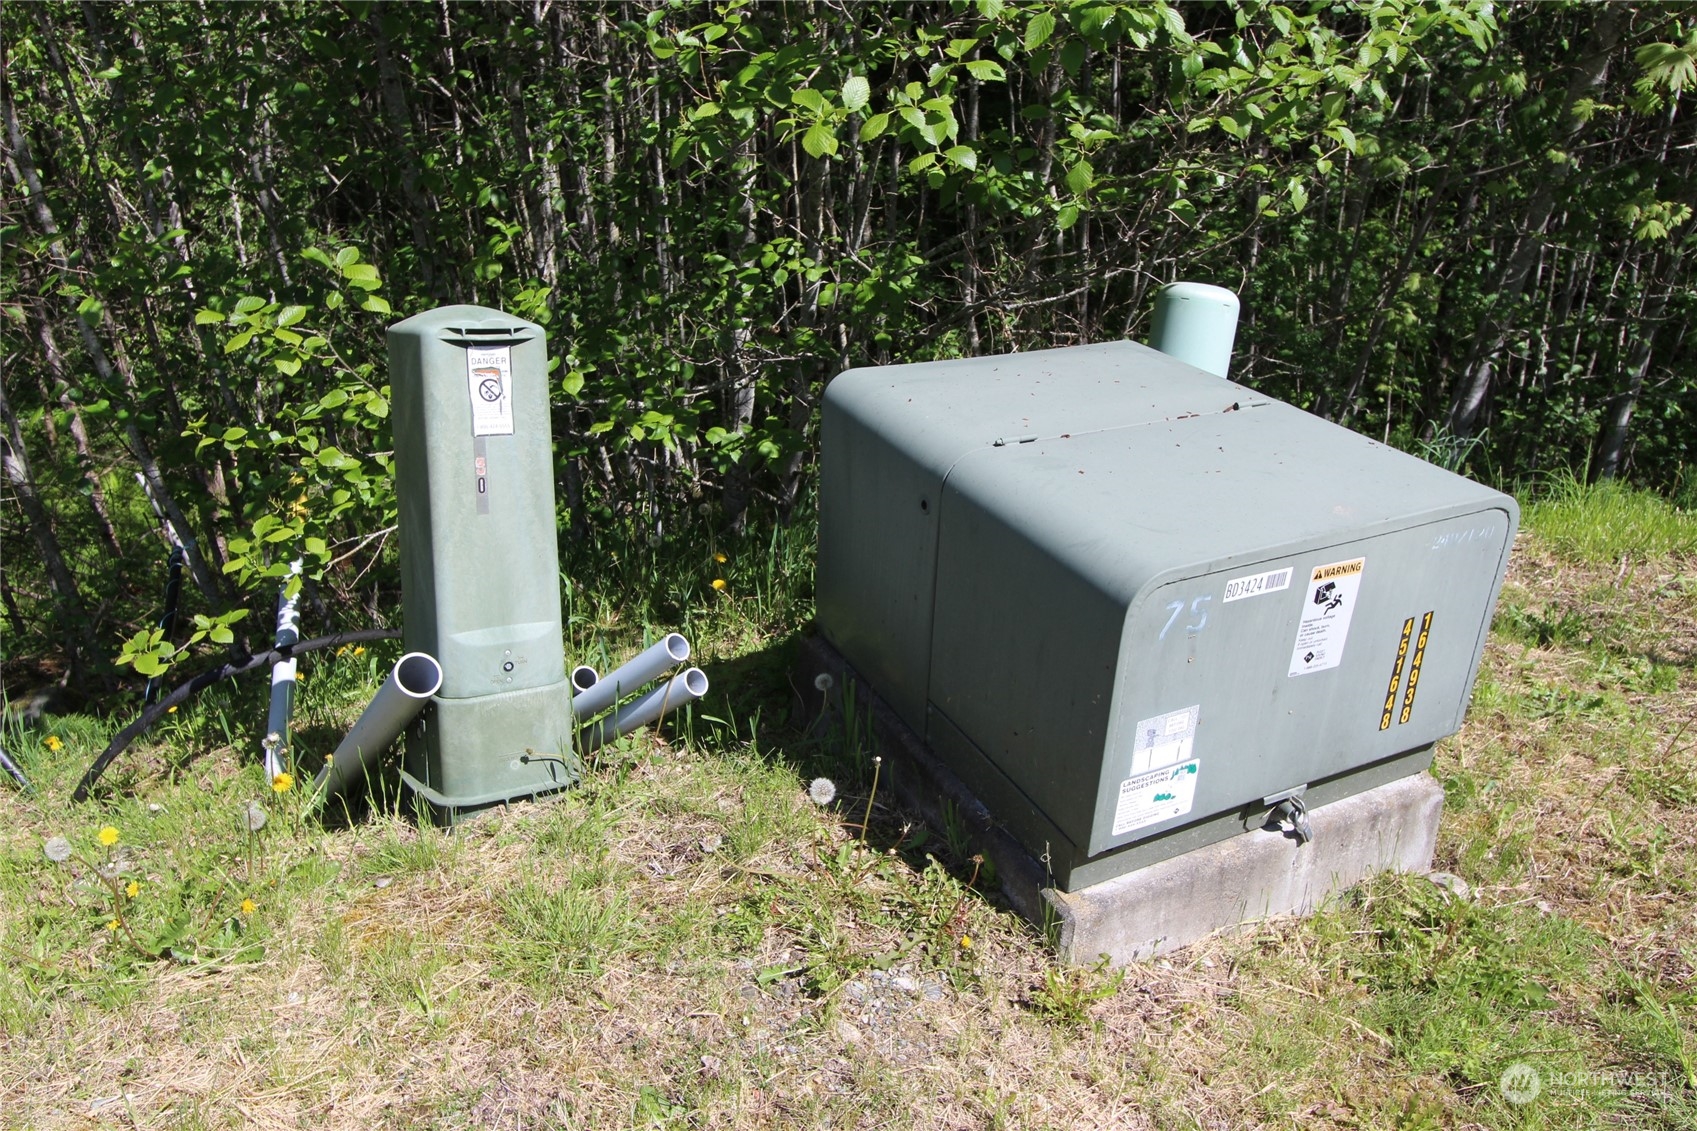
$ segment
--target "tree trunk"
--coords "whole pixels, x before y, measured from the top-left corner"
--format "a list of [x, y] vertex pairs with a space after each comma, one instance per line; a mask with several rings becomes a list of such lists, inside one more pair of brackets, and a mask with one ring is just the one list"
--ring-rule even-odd
[[41, 499], [31, 476], [23, 435], [2, 387], [0, 385], [0, 419], [4, 425], [4, 433], [0, 435], [0, 463], [21, 507], [53, 593], [62, 641], [69, 645], [66, 649], [70, 684], [81, 687], [87, 662], [96, 654], [93, 633], [83, 600], [73, 575], [65, 560], [46, 506]]
[[1575, 159], [1571, 149], [1589, 120], [1575, 112], [1581, 99], [1589, 98], [1602, 84], [1619, 37], [1621, 12], [1617, 5], [1603, 4], [1592, 9], [1596, 18], [1584, 53], [1572, 69], [1559, 116], [1562, 124], [1553, 143], [1563, 152], [1544, 160], [1512, 249], [1493, 289], [1492, 304], [1476, 330], [1469, 364], [1455, 387], [1444, 425], [1452, 436], [1463, 438], [1473, 435], [1482, 415], [1512, 329], [1511, 314], [1522, 296], [1543, 245], [1543, 236], [1557, 202], [1557, 193], [1570, 177]]
[[[50, 209], [8, 89], [0, 88], [0, 109], [11, 148], [5, 164], [16, 185], [27, 193], [33, 219], [48, 241], [49, 258], [56, 272], [67, 281], [75, 281], [58, 227]], [[124, 434], [127, 446], [165, 510], [175, 534], [185, 547], [186, 558], [198, 588], [214, 607], [223, 604], [215, 581], [194, 544], [193, 529], [169, 493], [159, 467], [132, 417], [124, 422]], [[119, 376], [86, 314], [77, 313], [77, 325], [81, 339], [98, 376], [111, 388], [121, 384], [133, 392], [133, 380], [128, 373]]]

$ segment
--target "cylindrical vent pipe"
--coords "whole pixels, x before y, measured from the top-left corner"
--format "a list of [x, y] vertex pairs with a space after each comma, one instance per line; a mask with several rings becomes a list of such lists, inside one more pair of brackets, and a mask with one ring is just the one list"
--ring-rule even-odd
[[442, 685], [443, 671], [437, 660], [421, 651], [404, 654], [397, 662], [388, 678], [338, 747], [330, 762], [318, 776], [316, 786], [326, 795], [342, 792], [360, 783], [394, 741], [405, 729]]
[[596, 669], [588, 665], [578, 665], [571, 670], [570, 677], [574, 695], [588, 690], [598, 682], [600, 677]]
[[700, 669], [691, 667], [605, 718], [586, 727], [579, 732], [578, 747], [580, 753], [586, 753], [622, 735], [655, 721], [668, 712], [705, 695], [708, 689], [708, 679]]
[[572, 712], [576, 720], [583, 721], [614, 705], [619, 699], [633, 693], [689, 658], [690, 646], [686, 638], [679, 633], [671, 633], [614, 671], [602, 677], [591, 687], [575, 696], [572, 702]]
[[1157, 295], [1149, 344], [1153, 348], [1222, 378], [1228, 375], [1240, 308], [1238, 297], [1226, 288], [1195, 282], [1177, 282], [1162, 289]]

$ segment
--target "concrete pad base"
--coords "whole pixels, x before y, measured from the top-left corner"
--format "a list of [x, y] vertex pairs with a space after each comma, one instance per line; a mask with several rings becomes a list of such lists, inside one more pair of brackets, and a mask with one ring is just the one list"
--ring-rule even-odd
[[1424, 872], [1430, 869], [1443, 802], [1442, 785], [1423, 772], [1309, 811], [1314, 840], [1303, 845], [1287, 834], [1259, 828], [1071, 893], [1045, 889], [1043, 893], [1059, 925], [1058, 948], [1063, 959], [1087, 964], [1105, 953], [1115, 965], [1172, 951], [1218, 931], [1281, 915], [1310, 913], [1335, 894], [1381, 871]]
[[[849, 706], [869, 723], [882, 759], [881, 780], [906, 806], [938, 829], [951, 820], [964, 826], [977, 850], [994, 864], [999, 883], [1013, 908], [1050, 932], [1062, 961], [1089, 965], [1105, 954], [1114, 966], [1174, 951], [1212, 934], [1275, 916], [1310, 913], [1331, 897], [1380, 871], [1424, 872], [1430, 869], [1443, 802], [1442, 786], [1423, 772], [1308, 810], [1314, 840], [1301, 845], [1290, 834], [1264, 829], [1249, 831], [1071, 893], [1052, 888], [1041, 864], [997, 823], [987, 809], [824, 640], [810, 636], [801, 642], [796, 683], [809, 721]], [[815, 683], [821, 673], [831, 676], [825, 689]]]

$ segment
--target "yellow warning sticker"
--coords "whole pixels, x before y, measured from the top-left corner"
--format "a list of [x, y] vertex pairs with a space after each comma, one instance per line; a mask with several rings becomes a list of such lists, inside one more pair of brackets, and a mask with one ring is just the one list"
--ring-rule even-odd
[[1415, 617], [1409, 617], [1403, 624], [1393, 666], [1384, 701], [1378, 730], [1389, 730], [1396, 712], [1396, 700], [1415, 624]]
[[1402, 705], [1398, 721], [1400, 725], [1409, 722], [1414, 704], [1422, 666], [1435, 611], [1427, 611], [1423, 616], [1410, 667], [1408, 685], [1403, 697]]
[[1365, 562], [1363, 558], [1311, 567], [1309, 581], [1304, 590], [1304, 602], [1287, 674], [1294, 677], [1337, 667], [1341, 662], [1354, 609], [1357, 602]]

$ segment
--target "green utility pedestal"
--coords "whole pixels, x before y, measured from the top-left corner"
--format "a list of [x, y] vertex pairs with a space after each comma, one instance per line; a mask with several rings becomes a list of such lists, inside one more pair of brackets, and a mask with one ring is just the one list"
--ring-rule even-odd
[[856, 369], [834, 379], [824, 394], [817, 621], [826, 640], [1035, 859], [1048, 860], [1055, 887], [1072, 892], [1268, 824], [1286, 822], [1299, 840], [1311, 837], [1304, 813], [1423, 771], [1436, 741], [1460, 727], [1518, 521], [1515, 500], [1152, 349], [1122, 342], [1011, 355]]
[[571, 741], [570, 686], [564, 660], [545, 336], [541, 327], [492, 309], [461, 305], [430, 310], [392, 326], [388, 332], [406, 649], [429, 654], [441, 662], [443, 684], [407, 740], [404, 783], [442, 819], [453, 820], [460, 812], [572, 785], [580, 774]]

